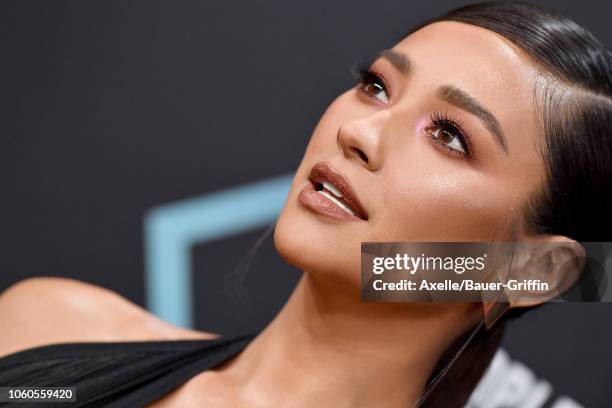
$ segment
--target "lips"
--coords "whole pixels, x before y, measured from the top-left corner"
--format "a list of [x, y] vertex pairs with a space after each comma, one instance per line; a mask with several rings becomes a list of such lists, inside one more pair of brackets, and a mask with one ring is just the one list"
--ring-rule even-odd
[[303, 189], [299, 198], [301, 203], [313, 211], [336, 218], [346, 220], [367, 220], [368, 216], [352, 187], [347, 179], [327, 162], [321, 162], [312, 167], [309, 179], [312, 184]]

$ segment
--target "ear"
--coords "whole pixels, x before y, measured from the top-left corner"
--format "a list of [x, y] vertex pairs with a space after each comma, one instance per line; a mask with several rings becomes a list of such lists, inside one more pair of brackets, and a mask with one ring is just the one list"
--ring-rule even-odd
[[[510, 291], [508, 296], [511, 307], [530, 307], [550, 301], [559, 296], [577, 282], [584, 267], [586, 252], [583, 246], [576, 241], [567, 237], [558, 235], [540, 236], [529, 245], [527, 250], [531, 252], [531, 257], [524, 267], [519, 269], [513, 274], [512, 279], [528, 283], [521, 289]], [[529, 285], [530, 280], [533, 284]]]
[[564, 236], [556, 235], [544, 235], [533, 237], [528, 241], [518, 243], [516, 251], [521, 252], [516, 256], [524, 260], [511, 268], [503, 294], [503, 298], [496, 302], [482, 302], [487, 326], [491, 325], [508, 309], [518, 307], [532, 307], [553, 300], [571, 287], [579, 278], [584, 266], [586, 253], [582, 245], [576, 241]]

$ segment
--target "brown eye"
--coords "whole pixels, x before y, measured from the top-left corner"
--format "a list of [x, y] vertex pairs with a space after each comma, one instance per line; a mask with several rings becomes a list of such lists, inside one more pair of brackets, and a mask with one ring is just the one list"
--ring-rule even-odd
[[450, 132], [444, 129], [440, 129], [438, 135], [438, 137], [439, 141], [445, 144], [448, 144], [452, 142], [454, 137]]
[[450, 150], [468, 156], [468, 149], [463, 134], [454, 125], [447, 123], [438, 123], [429, 128], [428, 132], [434, 141], [439, 144]]
[[364, 85], [364, 89], [366, 93], [370, 94], [371, 96], [375, 96], [380, 92], [384, 92], [384, 88], [381, 84], [377, 83], [368, 83]]
[[361, 70], [358, 74], [359, 90], [367, 96], [371, 98], [377, 99], [386, 104], [389, 102], [389, 98], [388, 93], [383, 80], [376, 74], [374, 72], [366, 70]]

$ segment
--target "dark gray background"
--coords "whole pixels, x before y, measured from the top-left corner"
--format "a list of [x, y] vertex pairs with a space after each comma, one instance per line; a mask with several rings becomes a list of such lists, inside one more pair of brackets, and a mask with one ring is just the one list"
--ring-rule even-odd
[[[312, 130], [324, 110], [337, 94], [353, 85], [349, 65], [392, 43], [415, 23], [464, 3], [453, 1], [410, 2], [406, 1], [266, 1], [27, 1], [0, 1], [0, 151], [2, 198], [0, 206], [0, 290], [21, 279], [37, 275], [68, 276], [113, 289], [139, 304], [144, 305], [142, 219], [146, 210], [160, 204], [291, 171], [297, 166]], [[612, 304], [554, 304], [535, 310], [512, 324], [504, 344], [512, 356], [522, 360], [561, 391], [588, 406], [608, 406], [611, 399], [612, 354], [607, 346], [612, 339]], [[245, 253], [262, 231], [193, 248], [197, 328], [224, 333], [262, 328], [282, 305], [300, 273], [280, 261], [269, 238], [255, 257], [247, 285], [250, 303], [232, 304], [221, 286], [229, 265]], [[593, 31], [608, 47], [612, 44], [609, 4], [596, 2], [540, 1], [563, 12]]]

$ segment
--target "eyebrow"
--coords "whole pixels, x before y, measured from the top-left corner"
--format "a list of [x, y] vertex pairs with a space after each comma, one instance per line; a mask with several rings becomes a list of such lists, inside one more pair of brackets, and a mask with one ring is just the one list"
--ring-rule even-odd
[[[484, 125], [492, 134], [497, 142], [506, 154], [508, 151], [508, 145], [500, 124], [494, 115], [477, 101], [474, 97], [457, 87], [452, 85], [444, 85], [438, 88], [437, 96], [441, 99], [461, 109], [470, 113], [479, 118]], [[410, 74], [412, 63], [409, 57], [404, 54], [391, 49], [385, 49], [377, 54], [376, 58], [384, 58], [401, 73], [406, 76]]]
[[408, 76], [410, 72], [412, 63], [408, 56], [404, 54], [391, 49], [384, 49], [378, 53], [375, 59], [383, 58], [390, 62], [394, 67], [404, 75]]
[[508, 153], [508, 148], [506, 139], [502, 131], [499, 123], [493, 114], [485, 108], [473, 97], [466, 92], [452, 85], [443, 85], [438, 90], [438, 97], [447, 102], [478, 117], [485, 126], [493, 135], [498, 143], [505, 152]]

